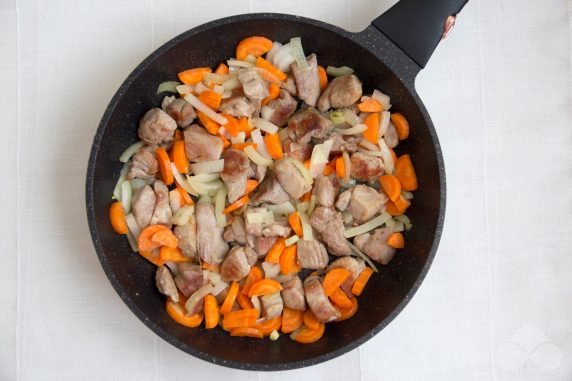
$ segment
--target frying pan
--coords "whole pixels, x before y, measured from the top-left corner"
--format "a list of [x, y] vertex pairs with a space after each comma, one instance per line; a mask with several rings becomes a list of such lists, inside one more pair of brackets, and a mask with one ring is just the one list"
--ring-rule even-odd
[[[166, 43], [144, 60], [128, 77], [114, 96], [104, 114], [94, 139], [88, 166], [86, 182], [86, 207], [91, 236], [104, 271], [118, 294], [138, 318], [159, 336], [178, 348], [201, 359], [229, 367], [256, 370], [281, 370], [309, 366], [334, 358], [362, 344], [383, 329], [406, 305], [420, 285], [435, 255], [443, 226], [445, 207], [445, 174], [441, 150], [433, 124], [414, 87], [415, 77], [425, 65], [439, 41], [467, 0], [401, 0], [360, 33], [351, 33], [323, 22], [296, 16], [270, 13], [241, 15], [216, 20], [187, 31]], [[137, 140], [137, 124], [144, 112], [160, 103], [162, 96], [156, 94], [157, 84], [172, 79], [179, 72], [192, 67], [214, 66], [234, 54], [236, 43], [250, 35], [261, 35], [277, 41], [286, 41], [295, 36], [301, 36], [306, 54], [317, 52], [320, 64], [352, 67], [364, 84], [364, 93], [370, 93], [375, 87], [390, 95], [393, 109], [406, 115], [411, 127], [411, 136], [397, 147], [397, 154], [410, 153], [415, 166], [420, 186], [408, 214], [415, 226], [406, 236], [407, 248], [399, 252], [389, 265], [381, 267], [380, 274], [374, 275], [359, 300], [359, 310], [353, 318], [339, 323], [328, 324], [324, 337], [311, 345], [298, 344], [283, 335], [275, 342], [230, 336], [220, 329], [206, 331], [202, 328], [190, 329], [177, 324], [169, 318], [164, 309], [164, 298], [157, 290], [154, 283], [154, 266], [131, 251], [126, 239], [113, 231], [108, 219], [110, 198], [121, 168], [118, 158], [124, 149]]]

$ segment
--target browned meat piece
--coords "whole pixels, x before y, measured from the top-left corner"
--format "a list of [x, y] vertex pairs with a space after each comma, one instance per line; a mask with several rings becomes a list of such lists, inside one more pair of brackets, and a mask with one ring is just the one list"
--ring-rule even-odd
[[351, 196], [352, 194], [353, 188], [349, 188], [349, 189], [341, 193], [338, 197], [338, 199], [335, 205], [338, 210], [343, 211], [347, 209], [351, 200]]
[[271, 263], [263, 261], [261, 265], [263, 269], [265, 278], [275, 279], [279, 274], [280, 276], [280, 265], [277, 263]]
[[302, 162], [306, 160], [310, 159], [313, 148], [311, 144], [302, 144], [292, 141], [289, 137], [283, 141], [284, 152], [287, 157], [293, 158]]
[[149, 225], [152, 217], [156, 202], [156, 197], [155, 193], [149, 185], [146, 185], [135, 192], [132, 198], [132, 213], [138, 225], [142, 229]]
[[341, 213], [329, 208], [322, 207], [318, 207], [312, 214], [310, 221], [311, 226], [321, 234], [321, 239], [328, 248], [329, 253], [338, 256], [351, 254], [351, 250], [344, 236], [344, 230], [345, 230]]
[[254, 106], [243, 96], [235, 96], [227, 99], [222, 100], [219, 111], [237, 118], [242, 117], [250, 117], [255, 110]]
[[185, 149], [188, 160], [192, 162], [196, 162], [216, 160], [220, 158], [223, 148], [223, 143], [221, 139], [208, 133], [203, 127], [194, 124], [184, 130]]
[[178, 127], [186, 127], [190, 125], [196, 117], [196, 113], [191, 105], [183, 99], [177, 98], [166, 106], [165, 110], [177, 123]]
[[304, 280], [304, 287], [306, 299], [308, 305], [316, 317], [321, 322], [329, 322], [335, 320], [341, 316], [340, 312], [332, 305], [325, 294], [319, 276], [311, 275]]
[[223, 228], [217, 227], [213, 204], [200, 202], [195, 205], [195, 216], [197, 227], [197, 248], [200, 259], [210, 264], [220, 264], [229, 249], [228, 245], [222, 238]]
[[326, 271], [329, 271], [334, 268], [343, 268], [350, 271], [351, 275], [340, 287], [349, 295], [351, 295], [351, 289], [355, 281], [358, 277], [365, 267], [365, 263], [362, 259], [347, 256], [336, 259], [328, 266]]
[[385, 133], [383, 137], [386, 143], [389, 148], [394, 148], [398, 145], [399, 141], [399, 140], [395, 126], [390, 122]]
[[333, 139], [333, 144], [330, 153], [332, 155], [336, 155], [340, 154], [344, 152], [352, 153], [357, 151], [357, 143], [359, 138], [352, 136], [345, 136], [334, 134], [329, 138]]
[[192, 264], [188, 262], [185, 262], [178, 264], [178, 270], [174, 279], [177, 286], [182, 293], [187, 297], [191, 296], [192, 294], [206, 283], [206, 278], [203, 273], [201, 266], [196, 264]]
[[281, 85], [282, 88], [289, 92], [292, 96], [296, 96], [297, 94], [297, 90], [295, 81], [292, 75], [288, 75], [286, 79]]
[[255, 111], [260, 109], [261, 100], [268, 96], [268, 88], [258, 73], [255, 68], [243, 68], [238, 71], [238, 80], [242, 85], [244, 93], [249, 100], [254, 103]]
[[320, 243], [316, 241], [302, 240], [297, 242], [297, 257], [299, 265], [303, 268], [317, 270], [325, 268], [327, 264], [328, 260], [328, 254], [325, 247]]
[[152, 146], [161, 145], [169, 148], [174, 139], [174, 134], [177, 127], [176, 121], [168, 114], [159, 108], [153, 108], [145, 113], [139, 123], [138, 136], [144, 142]]
[[154, 181], [154, 190], [156, 198], [156, 202], [152, 217], [150, 221], [150, 225], [159, 224], [169, 227], [172, 225], [170, 221], [172, 214], [169, 201], [169, 191], [166, 184], [159, 180]]
[[260, 299], [262, 310], [262, 316], [267, 319], [271, 319], [279, 316], [282, 314], [283, 306], [283, 301], [279, 291], [271, 294], [260, 297]]
[[246, 244], [246, 232], [245, 223], [241, 216], [232, 217], [231, 224], [226, 227], [223, 234], [223, 239], [227, 242], [235, 241], [241, 244]]
[[158, 171], [158, 163], [156, 159], [154, 154], [143, 148], [133, 155], [129, 166], [129, 170], [127, 175], [127, 179], [130, 180], [135, 178], [139, 178], [145, 180], [150, 180], [154, 179]]
[[306, 183], [302, 174], [290, 158], [277, 160], [274, 164], [274, 171], [281, 186], [291, 197], [297, 199], [307, 192], [311, 190], [311, 185]]
[[263, 181], [266, 175], [267, 171], [267, 167], [257, 166], [254, 162], [250, 162], [250, 167], [247, 173], [247, 177], [250, 178], [256, 179], [259, 183]]
[[298, 112], [291, 117], [289, 121], [289, 129], [295, 134], [297, 142], [301, 144], [309, 143], [313, 137], [320, 139], [326, 137], [333, 128], [333, 123], [327, 118], [323, 116], [314, 108], [308, 108]]
[[331, 108], [344, 108], [349, 107], [359, 100], [362, 95], [362, 84], [354, 74], [350, 75], [334, 78], [328, 85], [318, 100], [318, 109], [323, 112], [324, 112]]
[[313, 191], [314, 195], [316, 195], [316, 201], [318, 205], [331, 208], [333, 207], [339, 190], [340, 185], [337, 176], [333, 175], [328, 176], [322, 176], [318, 177], [315, 181], [315, 185]]
[[295, 79], [298, 97], [310, 106], [314, 107], [320, 95], [320, 83], [319, 79], [316, 54], [312, 54], [305, 58], [310, 69], [304, 70], [300, 69], [297, 63], [292, 63], [290, 67]]
[[247, 175], [250, 169], [250, 161], [243, 151], [234, 149], [226, 149], [221, 157], [224, 159], [224, 167], [220, 177], [225, 184], [228, 192], [228, 199], [229, 203], [233, 203], [246, 193]]
[[371, 156], [358, 152], [351, 154], [351, 177], [359, 181], [368, 181], [370, 182], [378, 179], [382, 175], [384, 174], [384, 169], [382, 160], [379, 157]]
[[254, 247], [253, 247], [258, 257], [261, 257], [267, 254], [270, 249], [274, 244], [277, 240], [278, 237], [274, 236], [269, 236], [271, 237], [256, 237], [254, 241]]
[[392, 234], [392, 230], [388, 228], [379, 228], [373, 232], [373, 234], [368, 233], [357, 236], [354, 239], [355, 246], [372, 259], [384, 265], [387, 265], [395, 255], [396, 251], [395, 249], [390, 247], [386, 242], [388, 237]]
[[179, 295], [177, 287], [173, 278], [169, 270], [166, 266], [161, 266], [157, 269], [155, 277], [156, 285], [159, 291], [164, 295], [169, 297], [175, 303], [179, 301]]
[[174, 234], [178, 239], [178, 246], [181, 250], [183, 255], [190, 258], [196, 258], [197, 254], [197, 237], [196, 224], [193, 217], [187, 224], [180, 226], [176, 226], [174, 230]]
[[268, 225], [265, 225], [262, 230], [262, 235], [265, 237], [288, 237], [292, 230], [289, 224], [286, 220], [279, 221], [278, 220], [273, 223]]
[[281, 295], [285, 306], [291, 309], [296, 310], [305, 310], [306, 308], [303, 285], [301, 280], [297, 275], [291, 279], [283, 283], [282, 284], [283, 290], [281, 291]]
[[296, 111], [297, 105], [297, 101], [291, 96], [289, 92], [285, 90], [281, 90], [279, 98], [271, 101], [268, 106], [274, 110], [271, 117], [269, 121], [274, 124], [280, 127], [284, 126], [291, 115]]
[[[235, 246], [230, 251], [222, 263], [220, 270], [221, 275], [223, 280], [228, 281], [239, 281], [248, 275], [250, 268], [256, 261], [256, 254], [253, 253], [252, 249], [239, 246]], [[254, 258], [254, 261], [251, 259]]]
[[347, 209], [352, 215], [355, 220], [364, 222], [370, 219], [381, 210], [387, 201], [387, 197], [368, 186], [362, 184], [358, 184], [353, 189], [350, 202]]
[[261, 203], [280, 204], [286, 202], [290, 200], [290, 195], [284, 191], [277, 179], [274, 177], [268, 177], [259, 186], [257, 191], [253, 197], [252, 196], [251, 204], [256, 205], [263, 204]]
[[177, 97], [173, 96], [165, 96], [162, 101], [161, 104], [161, 109], [166, 112], [167, 112], [166, 110], [169, 104], [173, 102], [173, 101], [177, 99]]

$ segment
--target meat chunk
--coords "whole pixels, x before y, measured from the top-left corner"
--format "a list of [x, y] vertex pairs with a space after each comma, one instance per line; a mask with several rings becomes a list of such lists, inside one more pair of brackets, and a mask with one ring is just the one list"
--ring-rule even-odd
[[274, 171], [281, 186], [291, 197], [297, 199], [307, 192], [311, 189], [311, 185], [307, 184], [302, 174], [289, 157], [284, 159], [281, 159], [275, 162], [274, 167]]
[[250, 169], [250, 161], [243, 151], [234, 149], [226, 149], [221, 157], [224, 159], [224, 167], [220, 177], [225, 184], [228, 192], [227, 196], [229, 203], [233, 203], [246, 193], [247, 175]]
[[345, 191], [340, 194], [337, 201], [335, 205], [338, 210], [343, 211], [347, 209], [351, 200], [351, 196], [353, 191], [353, 188], [349, 188], [349, 189]]
[[274, 110], [271, 117], [269, 121], [274, 124], [280, 127], [284, 126], [291, 115], [296, 111], [297, 105], [297, 101], [291, 96], [289, 92], [285, 90], [281, 90], [279, 98], [271, 101], [268, 106]]
[[258, 73], [255, 68], [243, 68], [238, 71], [238, 80], [242, 85], [244, 93], [249, 100], [254, 103], [255, 109], [259, 109], [262, 99], [268, 96], [268, 88]]
[[276, 204], [280, 204], [286, 202], [290, 200], [290, 195], [283, 189], [278, 181], [275, 177], [268, 177], [259, 186], [258, 190], [252, 198], [251, 204], [258, 205], [264, 203]]
[[277, 241], [278, 237], [274, 236], [270, 236], [268, 237], [256, 237], [254, 241], [254, 249], [257, 254], [258, 258], [266, 255], [270, 249], [274, 244]]
[[341, 286], [342, 290], [344, 290], [349, 296], [351, 293], [351, 289], [355, 281], [358, 277], [365, 267], [365, 263], [362, 259], [358, 258], [357, 259], [349, 256], [345, 256], [337, 259], [328, 266], [326, 271], [336, 268], [343, 268], [349, 271], [351, 275]]
[[235, 246], [230, 251], [222, 263], [220, 270], [221, 275], [223, 280], [228, 281], [239, 281], [247, 276], [250, 270], [250, 268], [256, 261], [256, 255], [249, 247]]
[[310, 159], [311, 155], [313, 149], [311, 144], [308, 143], [302, 144], [292, 141], [289, 137], [283, 141], [283, 144], [285, 156], [298, 160], [302, 162], [306, 160]]
[[302, 311], [306, 309], [306, 305], [305, 301], [303, 284], [301, 280], [297, 275], [291, 279], [283, 283], [282, 284], [283, 290], [281, 291], [281, 295], [285, 306], [291, 309], [296, 310], [300, 310]]
[[237, 216], [232, 218], [231, 224], [226, 227], [223, 234], [223, 238], [226, 242], [230, 242], [235, 241], [241, 244], [246, 244], [246, 232], [245, 223], [242, 217]]
[[177, 286], [182, 293], [187, 297], [191, 296], [192, 294], [206, 283], [206, 278], [203, 273], [201, 266], [196, 264], [192, 264], [188, 262], [185, 262], [178, 264], [177, 273], [174, 279]]
[[308, 305], [318, 320], [323, 323], [333, 321], [341, 316], [340, 312], [332, 305], [326, 296], [319, 277], [311, 275], [304, 280], [304, 287], [306, 299]]
[[271, 319], [277, 317], [281, 315], [283, 310], [283, 301], [279, 291], [274, 293], [270, 294], [260, 297], [260, 299], [262, 310], [262, 316], [267, 319]]
[[158, 170], [158, 163], [153, 153], [144, 148], [142, 148], [134, 154], [129, 165], [129, 170], [127, 174], [127, 179], [130, 180], [135, 178], [139, 178], [145, 180], [154, 180]]
[[293, 96], [297, 96], [297, 90], [295, 80], [292, 75], [288, 75], [285, 81], [282, 82], [281, 87], [287, 91]]
[[358, 184], [353, 189], [350, 202], [347, 209], [352, 215], [354, 219], [364, 222], [370, 219], [381, 210], [387, 201], [387, 197], [374, 189], [366, 185]]
[[330, 138], [334, 141], [330, 153], [332, 155], [336, 155], [340, 154], [344, 152], [352, 153], [357, 151], [357, 145], [359, 138], [352, 136], [345, 136], [339, 135], [334, 133]]
[[328, 85], [318, 100], [318, 109], [323, 112], [324, 112], [331, 108], [344, 108], [349, 107], [359, 100], [362, 95], [362, 83], [354, 74], [350, 75], [334, 78]]
[[347, 255], [351, 254], [351, 250], [344, 236], [344, 230], [345, 230], [341, 213], [329, 208], [322, 207], [318, 207], [312, 214], [310, 221], [311, 226], [321, 234], [321, 240], [324, 242], [328, 249], [329, 253], [338, 256]]
[[179, 301], [179, 295], [177, 287], [173, 278], [169, 270], [166, 266], [161, 266], [157, 269], [155, 277], [156, 285], [159, 291], [164, 295], [170, 298], [175, 303]]
[[338, 178], [334, 174], [329, 176], [322, 176], [318, 177], [315, 181], [315, 185], [313, 191], [314, 195], [316, 195], [316, 201], [318, 205], [330, 208], [333, 207], [336, 200], [336, 197], [340, 186]]
[[314, 108], [308, 108], [298, 112], [291, 117], [289, 121], [289, 127], [296, 137], [296, 141], [301, 144], [309, 143], [313, 137], [320, 139], [326, 137], [333, 128], [333, 123], [327, 118], [323, 116]]
[[263, 269], [265, 278], [275, 279], [279, 274], [280, 276], [280, 267], [279, 263], [271, 263], [263, 261], [261, 265]]
[[197, 227], [197, 248], [200, 259], [208, 263], [217, 265], [221, 263], [229, 249], [228, 244], [224, 241], [222, 236], [223, 232], [223, 228], [219, 228], [216, 223], [215, 213], [213, 205], [209, 203], [200, 202], [195, 205], [195, 216]]
[[221, 139], [208, 133], [205, 129], [198, 125], [192, 125], [184, 130], [185, 150], [188, 160], [192, 162], [197, 162], [215, 160], [220, 158], [223, 148], [223, 143]]
[[262, 236], [263, 223], [258, 223], [248, 222], [248, 217], [247, 219], [248, 214], [253, 213], [262, 213], [267, 211], [267, 209], [263, 207], [247, 207], [244, 212], [245, 220], [245, 229], [247, 235], [252, 235], [258, 237]]
[[152, 188], [148, 184], [135, 192], [132, 198], [132, 213], [139, 227], [142, 229], [149, 225], [155, 208], [156, 201], [156, 197], [155, 193]]
[[287, 221], [285, 219], [281, 221], [276, 221], [273, 223], [263, 227], [262, 232], [263, 237], [288, 237], [292, 230]]
[[382, 160], [379, 157], [371, 156], [358, 152], [352, 154], [350, 159], [351, 163], [351, 176], [357, 180], [362, 181], [367, 181], [369, 182], [377, 180], [380, 176], [384, 174], [384, 169]]
[[187, 224], [180, 226], [176, 226], [174, 230], [174, 234], [178, 240], [178, 247], [180, 248], [183, 255], [189, 258], [197, 258], [197, 237], [196, 224], [194, 218], [191, 218]]
[[152, 217], [150, 221], [151, 225], [158, 224], [165, 225], [163, 226], [171, 227], [170, 219], [172, 215], [172, 211], [170, 206], [169, 197], [169, 191], [166, 184], [159, 180], [154, 181], [154, 190], [156, 198], [156, 202]]
[[190, 125], [196, 117], [196, 113], [191, 105], [183, 99], [177, 98], [170, 103], [166, 106], [165, 110], [176, 122], [179, 127], [186, 127]]
[[253, 113], [255, 111], [255, 107], [243, 96], [236, 96], [223, 100], [222, 101], [219, 110], [223, 113], [230, 115], [237, 118], [244, 117], [250, 117]]
[[395, 126], [390, 122], [388, 126], [386, 131], [383, 136], [386, 143], [389, 148], [394, 148], [398, 145], [399, 141], [399, 140]]
[[139, 123], [138, 134], [139, 137], [142, 141], [151, 146], [161, 145], [166, 147], [170, 147], [174, 139], [174, 134], [177, 127], [176, 121], [168, 114], [159, 108], [153, 108], [146, 112]]
[[297, 242], [297, 259], [299, 264], [302, 268], [318, 270], [326, 267], [328, 260], [328, 254], [325, 247], [320, 243], [316, 241], [312, 240], [301, 240]]
[[317, 59], [316, 54], [312, 54], [305, 58], [307, 63], [308, 63], [309, 69], [304, 70], [300, 68], [296, 62], [291, 64], [290, 68], [294, 76], [295, 82], [296, 84], [298, 97], [304, 101], [307, 104], [314, 107], [320, 95], [320, 84], [318, 72]]
[[388, 237], [392, 234], [392, 230], [388, 228], [379, 228], [373, 232], [373, 234], [368, 233], [357, 236], [354, 239], [355, 246], [372, 259], [384, 265], [387, 265], [395, 255], [396, 250], [388, 245], [386, 242]]

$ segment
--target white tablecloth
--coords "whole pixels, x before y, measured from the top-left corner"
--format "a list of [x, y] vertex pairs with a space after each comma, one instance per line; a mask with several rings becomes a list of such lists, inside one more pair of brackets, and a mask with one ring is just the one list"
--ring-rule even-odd
[[572, 55], [572, 2], [564, 0], [472, 1], [464, 9], [451, 36], [441, 44], [416, 84], [439, 132], [447, 168], [448, 197], [445, 230], [436, 260], [418, 294], [393, 323], [365, 345], [335, 360], [306, 369], [268, 374], [227, 369], [190, 357], [151, 333], [125, 306], [106, 279], [90, 242], [84, 209], [84, 178], [91, 142], [104, 109], [121, 82], [140, 61], [161, 44], [181, 32], [215, 18], [247, 12], [273, 11], [297, 14], [329, 22], [357, 32], [394, 2], [385, 0], [302, 0], [276, 1], [250, 0], [116, 1], [49, 1], [3, 0], [0, 5], [0, 115], [0, 166], [3, 189], [0, 193], [2, 249], [0, 271], [0, 380], [176, 380], [180, 379], [237, 380], [282, 380], [298, 378], [337, 380], [572, 380], [572, 248]]

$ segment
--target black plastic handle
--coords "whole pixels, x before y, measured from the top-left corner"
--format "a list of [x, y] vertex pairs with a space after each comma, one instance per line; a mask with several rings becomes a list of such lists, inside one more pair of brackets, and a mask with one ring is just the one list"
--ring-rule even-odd
[[449, 16], [455, 17], [469, 0], [401, 0], [387, 11], [372, 22], [373, 26], [380, 31], [417, 63], [423, 69], [448, 28], [445, 23], [450, 25], [454, 18], [447, 21]]

